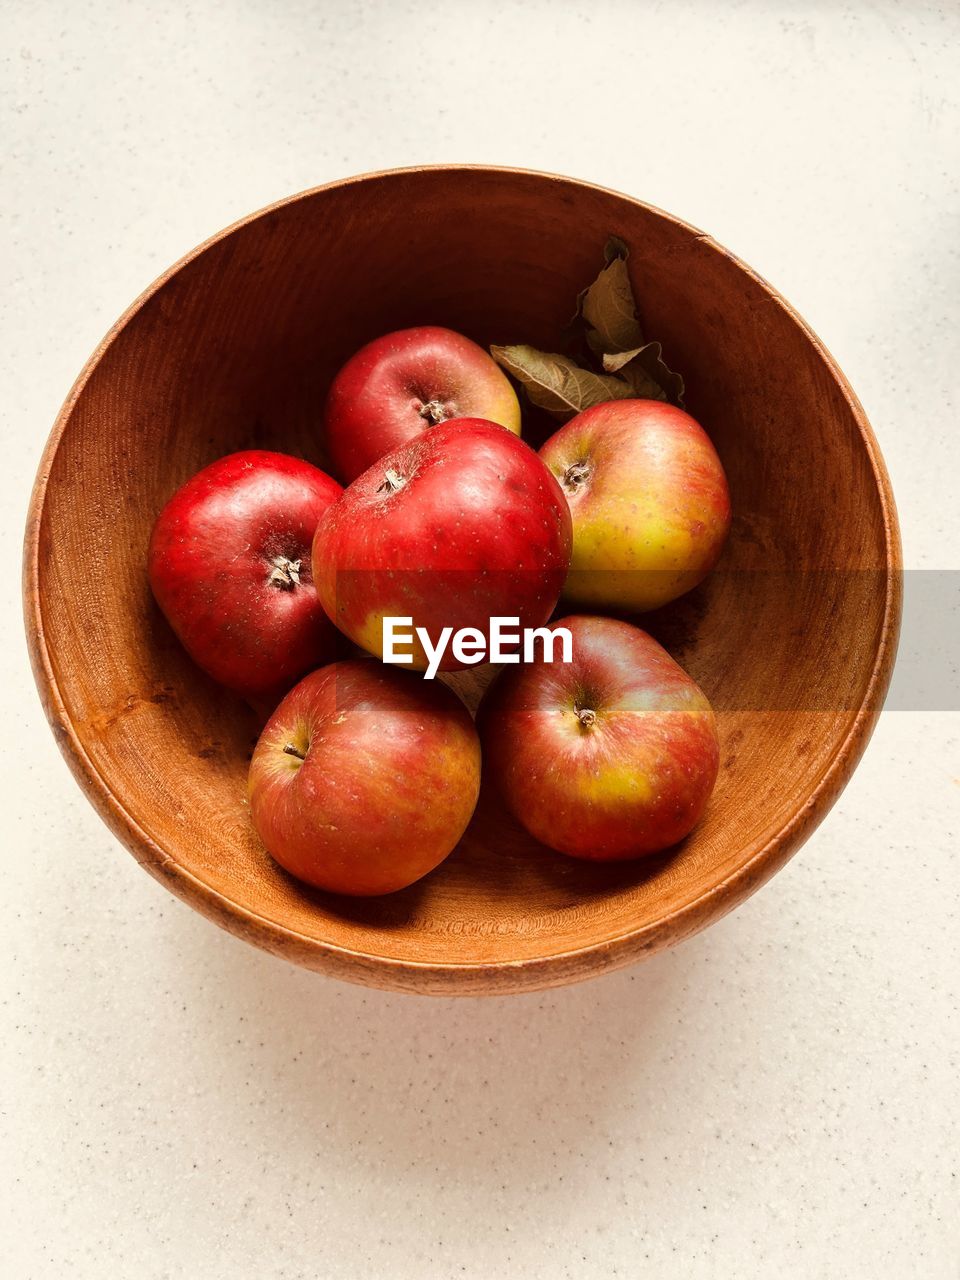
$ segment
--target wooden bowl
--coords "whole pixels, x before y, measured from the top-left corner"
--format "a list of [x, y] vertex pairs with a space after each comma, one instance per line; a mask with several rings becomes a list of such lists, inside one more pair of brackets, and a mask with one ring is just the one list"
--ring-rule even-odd
[[[279, 203], [218, 235], [171, 269], [120, 320], [88, 362], [54, 426], [33, 493], [25, 548], [25, 609], [35, 675], [50, 723], [78, 780], [106, 822], [147, 870], [202, 913], [238, 935], [297, 963], [353, 981], [419, 993], [500, 993], [561, 984], [616, 968], [678, 941], [726, 913], [776, 871], [820, 821], [852, 773], [881, 707], [894, 659], [900, 611], [900, 551], [894, 503], [876, 440], [854, 395], [821, 343], [773, 289], [707, 236], [657, 209], [585, 183], [531, 172], [474, 167], [440, 167], [369, 175], [326, 186]], [[481, 343], [526, 341], [555, 350], [578, 291], [594, 277], [610, 234], [624, 238], [646, 328], [688, 380], [687, 407], [709, 430], [730, 478], [735, 519], [725, 558], [707, 585], [646, 622], [716, 702], [723, 745], [720, 779], [703, 824], [668, 857], [611, 867], [579, 863], [538, 847], [485, 795], [462, 844], [442, 867], [412, 888], [381, 900], [346, 901], [303, 889], [270, 860], [250, 827], [244, 783], [258, 724], [247, 706], [211, 683], [184, 654], [151, 600], [145, 568], [148, 534], [165, 499], [201, 466], [233, 450], [266, 446], [322, 461], [317, 430], [326, 386], [342, 362], [367, 339], [402, 326], [435, 322], [465, 332]]]

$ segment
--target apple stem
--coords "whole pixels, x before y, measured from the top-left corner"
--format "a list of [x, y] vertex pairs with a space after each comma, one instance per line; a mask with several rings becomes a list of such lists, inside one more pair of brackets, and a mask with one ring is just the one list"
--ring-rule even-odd
[[441, 402], [435, 399], [427, 402], [422, 405], [419, 410], [420, 416], [428, 421], [432, 425], [437, 425], [446, 420], [449, 416], [445, 405]]
[[283, 556], [277, 556], [271, 562], [272, 568], [267, 580], [272, 584], [281, 589], [292, 589], [300, 584], [300, 571], [302, 563], [301, 558], [293, 561]]
[[595, 710], [587, 708], [576, 708], [576, 713], [580, 723], [583, 728], [589, 728], [595, 724], [597, 718]]
[[578, 462], [568, 467], [562, 478], [563, 488], [574, 492], [587, 478], [592, 470], [588, 462]]
[[393, 469], [390, 468], [385, 471], [383, 482], [378, 486], [377, 493], [392, 493], [400, 490], [407, 481]]
[[283, 748], [284, 753], [294, 756], [302, 761], [306, 758], [305, 754], [300, 751], [293, 743], [286, 743]]

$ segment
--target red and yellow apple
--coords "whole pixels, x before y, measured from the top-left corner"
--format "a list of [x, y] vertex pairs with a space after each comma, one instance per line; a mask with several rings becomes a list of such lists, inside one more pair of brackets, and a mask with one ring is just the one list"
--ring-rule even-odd
[[627, 859], [662, 851], [684, 838], [701, 818], [718, 774], [719, 748], [715, 718], [706, 696], [660, 645], [642, 630], [620, 620], [574, 615], [551, 624], [553, 629], [568, 628], [572, 639], [570, 663], [538, 661], [504, 669], [485, 694], [478, 716], [485, 765], [511, 812], [533, 837], [554, 849], [576, 857], [601, 861]]
[[519, 436], [521, 427], [520, 408], [511, 383], [486, 351], [464, 336], [445, 328], [430, 326], [402, 330], [381, 337], [364, 346], [343, 366], [330, 387], [325, 410], [325, 438], [335, 472], [348, 484], [384, 456], [436, 424], [452, 419], [479, 418], [498, 423]]
[[[534, 451], [507, 429], [486, 421], [468, 419], [438, 425], [387, 456], [350, 485], [328, 511], [317, 530], [312, 557], [319, 599], [329, 616], [352, 641], [379, 658], [384, 656], [383, 619], [410, 618], [412, 629], [421, 628], [433, 646], [465, 628], [489, 635], [491, 617], [515, 617], [522, 628], [545, 624], [555, 606], [569, 566], [571, 530], [569, 508], [560, 487]], [[404, 655], [421, 671], [429, 666], [424, 646], [418, 639]], [[448, 647], [440, 667], [445, 670], [465, 665]]]
[[552, 436], [540, 450], [540, 456], [563, 487], [573, 518], [573, 547], [570, 573], [563, 593], [565, 601], [576, 606], [631, 612], [655, 609], [697, 586], [715, 566], [730, 526], [730, 499], [725, 473], [715, 449], [700, 425], [681, 409], [654, 400], [621, 400], [602, 403], [577, 415]]
[[338, 638], [317, 598], [310, 561], [312, 538], [322, 515], [341, 492], [341, 486], [323, 472], [301, 460], [277, 453], [255, 450], [232, 454], [207, 466], [186, 483], [165, 505], [154, 526], [148, 553], [148, 576], [156, 601], [194, 661], [217, 681], [253, 700], [278, 697], [305, 672], [333, 659]]
[[250, 764], [249, 794], [252, 822], [268, 852], [289, 873], [311, 885], [337, 893], [361, 896], [389, 893], [415, 882], [439, 864], [455, 848], [473, 813], [479, 792], [480, 750], [477, 734], [466, 708], [448, 687], [362, 658], [333, 664], [306, 677], [285, 697], [264, 728]]

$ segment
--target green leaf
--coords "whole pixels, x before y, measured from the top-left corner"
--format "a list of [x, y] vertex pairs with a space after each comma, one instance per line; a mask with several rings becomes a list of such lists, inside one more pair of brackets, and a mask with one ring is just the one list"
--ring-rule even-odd
[[[638, 381], [611, 374], [599, 374], [582, 368], [566, 356], [543, 352], [527, 345], [491, 346], [491, 353], [496, 362], [521, 383], [528, 397], [533, 404], [560, 418], [567, 418], [597, 404], [612, 400], [635, 398], [642, 395], [651, 399], [651, 392], [641, 393], [636, 388]], [[664, 392], [659, 392], [654, 398], [665, 399]]]

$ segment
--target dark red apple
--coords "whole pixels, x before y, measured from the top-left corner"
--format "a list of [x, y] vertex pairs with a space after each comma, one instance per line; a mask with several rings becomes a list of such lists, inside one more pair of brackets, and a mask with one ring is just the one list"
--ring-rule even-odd
[[325, 435], [334, 471], [348, 484], [378, 460], [433, 425], [450, 419], [479, 418], [495, 422], [519, 435], [521, 427], [520, 408], [510, 381], [485, 350], [465, 337], [449, 329], [431, 326], [407, 329], [388, 334], [367, 344], [344, 365], [330, 387], [325, 412]]
[[610, 618], [571, 616], [550, 625], [570, 630], [572, 662], [535, 662], [505, 669], [486, 692], [478, 717], [485, 763], [512, 813], [534, 837], [562, 853], [593, 860], [627, 859], [664, 850], [686, 836], [701, 818], [718, 774], [719, 746], [715, 718], [706, 696], [660, 645], [640, 629]]
[[[467, 419], [438, 425], [382, 459], [342, 493], [319, 525], [313, 551], [318, 596], [329, 615], [346, 635], [373, 655], [384, 657], [383, 618], [409, 618], [412, 628], [422, 628], [432, 645], [467, 627], [488, 636], [491, 617], [516, 617], [522, 627], [539, 627], [552, 614], [569, 565], [571, 530], [569, 510], [559, 486], [533, 450], [504, 428], [486, 421]], [[423, 644], [418, 639], [407, 651], [418, 670], [429, 666]], [[468, 665], [447, 648], [440, 666], [443, 670]]]
[[444, 685], [364, 659], [335, 663], [306, 677], [288, 693], [264, 728], [250, 764], [249, 791], [252, 821], [270, 855], [291, 874], [312, 885], [341, 894], [372, 895], [392, 892], [413, 883], [438, 865], [455, 848], [473, 813], [479, 792], [480, 745], [472, 720], [457, 696]]
[[201, 470], [170, 499], [156, 521], [150, 542], [148, 564], [150, 585], [163, 613], [194, 661], [218, 682], [252, 699], [269, 698], [284, 692], [299, 676], [335, 657], [336, 635], [317, 597], [310, 560], [312, 540], [321, 516], [342, 491], [340, 485], [322, 471], [299, 459], [267, 451], [245, 451], [226, 456]]

